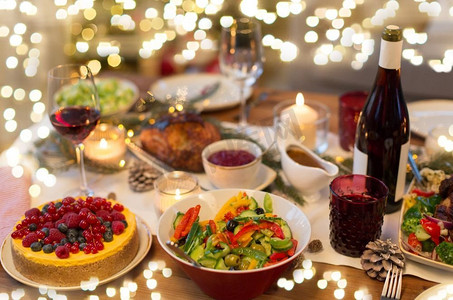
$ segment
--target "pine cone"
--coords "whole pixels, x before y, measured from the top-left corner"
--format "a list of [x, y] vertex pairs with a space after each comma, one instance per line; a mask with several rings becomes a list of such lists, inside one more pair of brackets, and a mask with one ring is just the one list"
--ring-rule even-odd
[[153, 185], [154, 181], [161, 173], [149, 165], [144, 163], [134, 162], [129, 171], [129, 176], [128, 180], [130, 188], [134, 191], [139, 192], [144, 192], [153, 189]]
[[388, 271], [392, 269], [393, 266], [398, 268], [403, 269], [405, 265], [405, 258], [403, 254], [397, 245], [392, 243], [390, 240], [384, 241], [378, 239], [378, 240], [370, 242], [366, 245], [366, 249], [363, 253], [361, 257], [361, 264], [363, 268], [366, 272], [371, 278], [375, 278], [380, 281], [384, 281], [386, 277]]

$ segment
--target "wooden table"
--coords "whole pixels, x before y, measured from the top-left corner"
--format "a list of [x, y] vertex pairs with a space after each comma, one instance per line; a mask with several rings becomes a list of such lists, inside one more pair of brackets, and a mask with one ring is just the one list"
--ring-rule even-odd
[[[154, 236], [151, 250], [141, 264], [124, 276], [110, 283], [100, 286], [93, 292], [76, 291], [58, 293], [66, 295], [68, 299], [89, 299], [90, 295], [96, 295], [101, 299], [120, 299], [120, 288], [131, 283], [136, 283], [136, 291], [130, 293], [131, 298], [138, 299], [209, 299], [177, 266], [165, 253]], [[369, 278], [363, 270], [342, 266], [338, 266], [322, 263], [313, 263], [314, 275], [311, 279], [306, 279], [300, 284], [295, 284], [293, 289], [289, 291], [279, 288], [275, 285], [258, 299], [335, 299], [334, 292], [339, 289], [336, 281], [330, 281], [324, 289], [318, 288], [318, 281], [322, 279], [325, 272], [340, 271], [342, 279], [346, 279], [347, 285], [344, 289], [344, 299], [355, 299], [355, 292], [360, 291], [372, 295], [372, 299], [379, 299], [383, 283]], [[296, 92], [285, 92], [258, 88], [250, 101], [256, 101], [261, 93], [267, 93], [267, 99], [261, 102], [251, 110], [249, 121], [253, 124], [268, 125], [272, 123], [272, 108], [280, 101], [287, 99], [295, 99]], [[9, 293], [11, 299], [13, 290], [22, 289], [26, 292], [22, 299], [36, 299], [41, 295], [37, 288], [28, 287], [12, 279], [2, 268], [0, 274], [0, 293]], [[402, 292], [402, 299], [412, 299], [436, 283], [423, 280], [413, 276], [404, 276]], [[330, 127], [331, 132], [337, 132], [338, 126], [338, 105], [337, 96], [321, 94], [304, 93], [305, 99], [315, 100], [323, 103], [330, 107], [332, 113]], [[164, 276], [161, 270], [154, 271], [149, 284], [142, 271], [149, 268], [149, 262], [159, 262], [164, 262], [166, 268], [171, 269], [172, 274], [169, 278]], [[207, 114], [223, 121], [235, 121], [239, 109], [234, 108], [229, 110]], [[112, 297], [107, 296], [107, 288], [115, 288], [116, 295]], [[287, 279], [293, 279], [292, 270], [287, 270], [283, 276]], [[338, 255], [339, 262], [341, 262], [342, 255]], [[133, 291], [135, 286], [131, 284]]]

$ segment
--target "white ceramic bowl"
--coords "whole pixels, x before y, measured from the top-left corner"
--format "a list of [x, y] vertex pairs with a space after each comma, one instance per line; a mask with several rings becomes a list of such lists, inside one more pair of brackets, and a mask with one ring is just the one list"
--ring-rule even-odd
[[263, 208], [263, 200], [266, 193], [261, 191], [232, 189], [221, 189], [206, 192], [186, 198], [178, 202], [165, 211], [160, 218], [157, 233], [157, 237], [160, 245], [167, 253], [201, 289], [206, 294], [216, 299], [250, 299], [259, 296], [269, 288], [305, 249], [311, 239], [311, 227], [307, 216], [293, 203], [276, 195], [271, 195], [273, 202], [273, 213], [285, 219], [291, 229], [293, 238], [298, 241], [295, 254], [291, 257], [274, 265], [259, 269], [239, 271], [218, 270], [203, 267], [199, 268], [176, 256], [172, 250], [165, 244], [173, 234], [173, 221], [178, 211], [185, 212], [191, 207], [199, 204], [201, 207], [199, 216], [201, 220], [213, 219], [221, 207], [232, 197], [242, 191], [255, 198], [259, 206]]
[[[255, 178], [261, 166], [261, 156], [262, 152], [260, 147], [253, 142], [241, 139], [225, 139], [213, 143], [204, 148], [201, 155], [204, 169], [207, 176], [211, 183], [218, 188], [251, 188], [251, 185], [255, 182]], [[214, 164], [208, 161], [209, 156], [214, 153], [223, 150], [243, 150], [247, 151], [255, 156], [255, 160], [247, 164], [239, 166], [222, 166]]]

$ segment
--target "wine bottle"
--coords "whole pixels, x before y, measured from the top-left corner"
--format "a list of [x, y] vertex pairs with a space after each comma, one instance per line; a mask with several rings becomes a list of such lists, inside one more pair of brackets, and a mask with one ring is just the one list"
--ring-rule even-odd
[[357, 126], [353, 161], [353, 173], [370, 175], [381, 180], [389, 187], [389, 193], [386, 205], [386, 213], [397, 211], [401, 206], [405, 185], [406, 167], [409, 148], [410, 134], [409, 115], [402, 91], [400, 75], [402, 44], [402, 31], [398, 26], [390, 25], [384, 29], [382, 35], [378, 69], [374, 85], [362, 110]]

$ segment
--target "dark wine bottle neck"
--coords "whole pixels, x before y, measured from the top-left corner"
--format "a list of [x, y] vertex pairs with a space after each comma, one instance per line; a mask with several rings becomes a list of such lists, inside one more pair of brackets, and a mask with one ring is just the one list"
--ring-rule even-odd
[[376, 85], [382, 86], [383, 85], [399, 86], [401, 84], [400, 75], [400, 69], [386, 69], [379, 66], [378, 71], [376, 77]]

